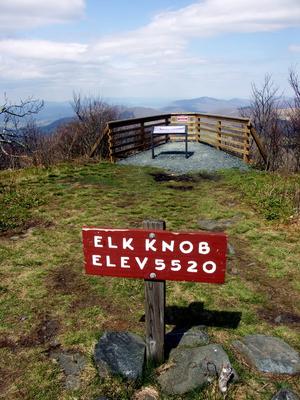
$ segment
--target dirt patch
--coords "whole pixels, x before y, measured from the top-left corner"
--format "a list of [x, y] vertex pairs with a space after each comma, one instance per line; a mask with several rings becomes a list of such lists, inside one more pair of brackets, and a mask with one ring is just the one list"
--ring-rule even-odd
[[102, 329], [104, 330], [123, 331], [127, 331], [131, 329], [132, 328], [132, 324], [130, 324], [130, 321], [121, 319], [111, 319], [111, 320], [104, 321], [106, 322], [102, 325]]
[[300, 315], [288, 312], [285, 312], [284, 310], [277, 308], [276, 309], [270, 308], [264, 308], [258, 310], [257, 313], [260, 318], [268, 322], [268, 323], [276, 325], [280, 324], [287, 325], [295, 325], [300, 327]]
[[50, 293], [57, 292], [67, 295], [71, 294], [74, 298], [70, 303], [69, 310], [76, 315], [76, 310], [80, 310], [86, 308], [98, 306], [100, 311], [104, 311], [107, 317], [103, 327], [103, 329], [127, 330], [130, 326], [130, 321], [123, 319], [124, 313], [124, 306], [119, 304], [113, 303], [111, 299], [107, 299], [94, 291], [92, 289], [89, 285], [87, 280], [80, 274], [68, 266], [61, 266], [49, 274], [45, 283]]
[[78, 309], [81, 309], [99, 304], [99, 297], [89, 288], [88, 284], [84, 280], [82, 276], [68, 266], [62, 266], [57, 269], [51, 272], [48, 276], [46, 282], [46, 286], [50, 292], [54, 291], [66, 295], [72, 295], [76, 297], [70, 304], [70, 308], [73, 312]]
[[46, 314], [42, 319], [38, 326], [33, 329], [29, 335], [21, 337], [18, 341], [18, 345], [25, 347], [31, 347], [37, 345], [42, 345], [51, 341], [57, 334], [60, 328], [60, 325], [58, 321], [54, 319], [52, 319]]
[[62, 266], [55, 270], [50, 273], [47, 278], [46, 285], [50, 292], [53, 290], [60, 293], [68, 295], [69, 294], [76, 294], [77, 292], [84, 293], [84, 291], [88, 289], [87, 285], [82, 279], [71, 267], [66, 265], [67, 266]]
[[[266, 267], [264, 265], [253, 258], [253, 254], [249, 252], [249, 247], [246, 241], [234, 239], [233, 244], [236, 253], [232, 258], [233, 262], [238, 266], [238, 272], [241, 277], [254, 285], [254, 289], [259, 293], [262, 293], [266, 298], [266, 308], [263, 313], [260, 309], [257, 313], [259, 317], [276, 325], [275, 318], [282, 314], [282, 323], [295, 326], [295, 325], [299, 324], [299, 315], [295, 305], [297, 304], [298, 299], [296, 299], [297, 295], [295, 291], [293, 292], [286, 278], [273, 278], [267, 275]], [[270, 311], [270, 318], [267, 316]]]
[[[4, 337], [0, 338], [0, 348], [7, 348], [13, 351], [16, 350], [17, 346], [17, 343], [11, 339], [7, 337]], [[1, 377], [1, 373], [0, 375]]]
[[193, 175], [188, 175], [184, 174], [180, 175], [164, 173], [165, 172], [161, 172], [159, 173], [150, 173], [150, 174], [154, 179], [157, 182], [170, 182], [168, 181], [185, 182], [196, 183], [201, 181], [202, 180], [216, 181], [220, 180], [221, 176], [207, 173], [200, 173]]
[[168, 188], [180, 191], [189, 191], [194, 189], [194, 186], [190, 185], [167, 185]]
[[39, 219], [32, 219], [27, 221], [20, 227], [3, 231], [0, 231], [0, 239], [5, 238], [3, 239], [9, 238], [14, 235], [18, 235], [20, 239], [27, 237], [34, 228], [49, 228], [55, 226], [55, 224], [51, 221], [47, 221]]

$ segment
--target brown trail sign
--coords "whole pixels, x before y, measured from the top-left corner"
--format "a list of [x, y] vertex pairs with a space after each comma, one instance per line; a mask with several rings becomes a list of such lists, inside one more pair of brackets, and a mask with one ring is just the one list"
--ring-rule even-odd
[[165, 280], [189, 281], [220, 284], [224, 283], [226, 263], [227, 239], [225, 233], [193, 232], [171, 232], [165, 231], [165, 221], [144, 221], [142, 229], [120, 229], [83, 227], [83, 245], [85, 260], [85, 269], [87, 274], [95, 275], [145, 279], [145, 307], [147, 359], [159, 363], [163, 361], [164, 355], [164, 347], [165, 325], [164, 321], [165, 301]]

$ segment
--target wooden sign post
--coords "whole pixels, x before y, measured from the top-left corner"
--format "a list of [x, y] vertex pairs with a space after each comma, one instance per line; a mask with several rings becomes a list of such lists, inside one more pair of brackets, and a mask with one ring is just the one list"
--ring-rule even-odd
[[224, 283], [225, 276], [227, 245], [227, 236], [223, 233], [197, 232], [170, 232], [165, 230], [165, 223], [161, 221], [144, 221], [142, 229], [120, 229], [83, 227], [83, 247], [85, 259], [85, 269], [87, 274], [105, 276], [145, 279], [145, 306], [147, 359], [157, 364], [164, 361], [164, 348], [165, 326], [164, 316], [165, 308], [165, 281], [170, 280], [200, 282], [219, 284]]
[[[165, 327], [165, 313], [166, 291], [166, 286], [165, 281], [157, 281], [155, 272], [152, 279], [145, 279], [145, 313], [146, 335], [146, 354], [147, 360], [151, 361], [157, 364], [163, 363], [164, 359], [164, 349]], [[148, 221], [143, 221], [143, 228], [152, 231], [149, 235], [153, 240], [155, 237], [155, 232], [157, 231], [166, 229], [166, 225], [164, 221]]]

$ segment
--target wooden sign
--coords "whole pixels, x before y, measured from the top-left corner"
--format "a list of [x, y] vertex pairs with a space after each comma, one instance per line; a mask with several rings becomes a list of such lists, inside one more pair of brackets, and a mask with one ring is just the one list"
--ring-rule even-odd
[[225, 234], [221, 233], [156, 231], [137, 229], [108, 229], [83, 227], [83, 243], [86, 274], [117, 277], [146, 279], [202, 282], [220, 284], [224, 282], [226, 264], [227, 238]]
[[186, 134], [187, 130], [185, 125], [169, 125], [165, 126], [155, 126], [153, 130], [153, 135], [157, 134], [161, 135], [166, 134], [164, 135], [171, 134]]
[[185, 115], [180, 115], [176, 117], [176, 121], [179, 122], [188, 122], [189, 117]]

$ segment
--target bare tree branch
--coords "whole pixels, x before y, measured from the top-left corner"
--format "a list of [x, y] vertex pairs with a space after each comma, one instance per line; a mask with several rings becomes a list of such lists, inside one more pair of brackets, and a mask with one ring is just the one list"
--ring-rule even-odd
[[[44, 106], [44, 102], [37, 99], [33, 99], [32, 97], [22, 100], [18, 103], [14, 103], [10, 102], [4, 93], [4, 101], [0, 109], [0, 130], [1, 128], [0, 137], [1, 143], [11, 146], [15, 146], [26, 147], [23, 138], [23, 130], [24, 129], [20, 128], [21, 123], [23, 127], [28, 123], [28, 119], [39, 112]], [[2, 145], [1, 150], [2, 152], [7, 155], [7, 149], [6, 151]]]

